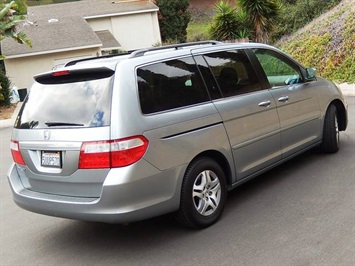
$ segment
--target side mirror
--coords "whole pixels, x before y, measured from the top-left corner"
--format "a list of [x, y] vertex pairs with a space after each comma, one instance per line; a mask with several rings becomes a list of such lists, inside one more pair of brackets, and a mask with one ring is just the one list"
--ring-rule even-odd
[[314, 68], [306, 68], [306, 81], [311, 81], [316, 80], [316, 69]]

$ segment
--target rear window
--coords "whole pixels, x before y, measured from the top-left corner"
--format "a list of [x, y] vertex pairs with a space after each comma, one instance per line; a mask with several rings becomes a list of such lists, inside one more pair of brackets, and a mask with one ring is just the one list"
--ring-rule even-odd
[[100, 127], [110, 125], [111, 95], [111, 89], [113, 81], [113, 76], [99, 79], [74, 82], [57, 84], [41, 84], [37, 82], [32, 86], [20, 112], [19, 117], [15, 125], [16, 128], [30, 129], [35, 128], [64, 127]]

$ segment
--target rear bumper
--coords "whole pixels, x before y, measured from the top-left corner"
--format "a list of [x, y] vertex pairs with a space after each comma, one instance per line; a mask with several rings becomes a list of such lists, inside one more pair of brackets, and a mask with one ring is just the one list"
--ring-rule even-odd
[[[24, 187], [19, 176], [19, 170], [17, 165], [13, 164], [8, 171], [8, 180], [13, 194], [13, 198], [16, 204], [22, 208], [37, 213], [47, 215], [78, 220], [93, 221], [112, 223], [127, 223], [145, 219], [175, 211], [179, 208], [182, 174], [185, 170], [185, 166], [162, 172], [157, 172], [150, 176], [139, 179], [130, 176], [134, 172], [130, 167], [124, 168], [111, 169], [103, 184], [101, 196], [98, 198], [78, 197], [55, 195], [38, 192], [29, 190]], [[147, 165], [142, 165], [143, 168], [147, 169]], [[148, 164], [143, 161], [142, 164]]]

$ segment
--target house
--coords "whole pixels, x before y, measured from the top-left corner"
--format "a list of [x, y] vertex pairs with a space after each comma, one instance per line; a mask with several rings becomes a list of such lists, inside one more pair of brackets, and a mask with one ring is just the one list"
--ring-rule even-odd
[[32, 43], [33, 47], [18, 44], [11, 39], [6, 39], [1, 42], [2, 54], [6, 56], [5, 63], [6, 72], [13, 84], [20, 88], [28, 88], [33, 82], [33, 76], [39, 73], [49, 71], [54, 67], [62, 65], [72, 60], [97, 56], [110, 53], [112, 51], [123, 50], [128, 51], [152, 46], [161, 42], [160, 31], [158, 21], [158, 8], [153, 2], [145, 0], [84, 0], [74, 2], [28, 7], [27, 21], [21, 30], [27, 34]]

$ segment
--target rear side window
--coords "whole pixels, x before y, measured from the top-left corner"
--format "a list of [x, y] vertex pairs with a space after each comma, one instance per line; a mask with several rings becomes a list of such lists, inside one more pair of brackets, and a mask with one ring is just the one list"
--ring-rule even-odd
[[43, 84], [36, 82], [31, 88], [28, 96], [20, 112], [19, 117], [15, 125], [16, 128], [30, 129], [35, 128], [63, 127], [67, 128], [78, 127], [96, 127], [107, 126], [110, 124], [111, 92], [113, 77], [107, 77], [105, 78], [75, 82], [72, 79], [70, 83], [50, 84]]
[[176, 59], [158, 63], [142, 67], [137, 70], [138, 86], [139, 96], [141, 108], [143, 114], [149, 114], [177, 108], [209, 101], [209, 96], [196, 66], [195, 62], [192, 57], [188, 57], [188, 58]]
[[228, 97], [256, 91], [260, 90], [261, 86], [259, 82], [252, 66], [248, 58], [242, 49], [241, 50], [229, 51], [217, 52], [203, 55], [205, 58], [215, 78], [216, 79], [224, 97]]

